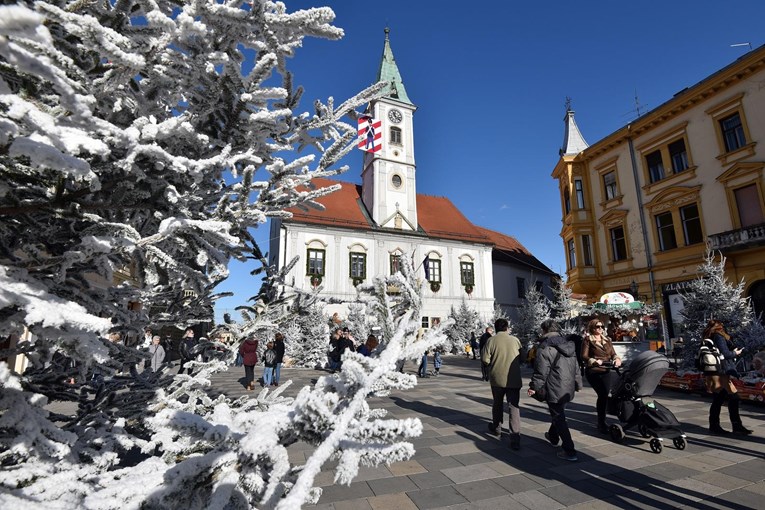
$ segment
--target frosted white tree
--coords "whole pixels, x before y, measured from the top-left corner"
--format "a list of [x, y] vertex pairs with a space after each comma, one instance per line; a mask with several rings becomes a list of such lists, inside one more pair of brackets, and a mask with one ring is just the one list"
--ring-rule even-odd
[[355, 341], [356, 347], [362, 345], [366, 340], [371, 331], [372, 327], [376, 325], [376, 317], [367, 312], [367, 307], [362, 303], [349, 303], [349, 311], [346, 323]]
[[327, 362], [327, 356], [330, 332], [326, 315], [323, 311], [323, 303], [315, 303], [306, 310], [298, 312], [297, 316], [292, 321], [299, 333], [294, 337], [290, 334], [285, 342], [287, 353], [295, 366], [311, 368], [324, 368]]
[[572, 290], [565, 282], [562, 278], [557, 278], [555, 284], [552, 288], [553, 294], [553, 300], [550, 306], [551, 312], [561, 326], [563, 334], [579, 334], [581, 331], [579, 325], [579, 318], [586, 307], [579, 301], [572, 298]]
[[744, 296], [744, 280], [734, 286], [725, 275], [725, 266], [726, 258], [720, 255], [718, 260], [713, 252], [708, 252], [703, 262], [698, 268], [699, 277], [691, 281], [686, 289], [681, 292], [684, 303], [682, 316], [690, 338], [685, 339], [685, 347], [683, 353], [684, 366], [694, 367], [696, 354], [707, 322], [712, 319], [721, 320], [730, 334], [736, 335], [753, 321], [754, 315], [748, 298]]
[[519, 338], [526, 349], [528, 349], [536, 342], [540, 335], [540, 326], [543, 321], [551, 318], [551, 309], [549, 301], [535, 286], [531, 286], [527, 291], [519, 312], [518, 320], [514, 324], [513, 332]]
[[478, 313], [475, 309], [469, 307], [464, 298], [457, 309], [452, 306], [447, 318], [453, 323], [450, 327], [446, 328], [447, 337], [450, 343], [445, 346], [447, 352], [457, 353], [464, 352], [465, 346], [468, 342], [472, 333], [477, 333], [476, 338], [480, 337], [479, 324], [480, 317]]
[[[293, 402], [265, 391], [254, 399], [211, 398], [207, 393], [211, 373], [226, 369], [232, 353], [210, 350], [210, 363], [192, 363], [196, 375], [111, 378], [117, 367], [141, 361], [138, 351], [102, 339], [109, 330], [139, 330], [147, 321], [145, 309], [161, 307], [157, 320], [186, 325], [209, 318], [214, 286], [227, 275], [226, 265], [232, 257], [264, 259], [249, 230], [295, 206], [320, 207], [314, 200], [334, 190], [312, 188], [310, 179], [342, 172], [334, 164], [353, 147], [357, 128], [341, 119], [380, 94], [387, 84], [377, 84], [344, 104], [315, 102], [313, 114], [295, 112], [302, 94], [285, 65], [307, 35], [337, 39], [343, 32], [330, 24], [335, 14], [326, 8], [288, 13], [283, 3], [203, 0], [89, 2], [58, 0], [0, 7], [0, 333], [7, 335], [29, 330], [35, 341], [4, 355], [27, 352], [34, 367], [20, 378], [0, 362], [0, 505], [4, 508], [201, 508], [296, 507], [316, 496], [312, 481], [322, 464], [340, 451], [339, 481], [349, 482], [359, 462], [372, 463], [402, 459], [412, 454], [412, 446], [398, 441], [420, 432], [417, 420], [387, 421], [365, 404], [367, 395], [415, 385], [413, 379], [393, 372], [396, 357], [419, 352], [441, 332], [412, 347], [412, 332], [419, 324], [419, 295], [410, 278], [398, 275], [402, 296], [378, 305], [387, 312], [390, 341], [383, 357], [346, 363], [341, 377], [322, 379], [316, 388], [304, 388]], [[318, 446], [304, 467], [290, 465], [285, 447], [300, 439]], [[80, 402], [74, 414], [55, 416], [42, 409], [50, 398]], [[291, 149], [320, 151], [284, 160]], [[64, 383], [72, 371], [78, 375], [78, 385]], [[144, 303], [143, 313], [127, 303]], [[183, 300], [188, 290], [198, 297]]]

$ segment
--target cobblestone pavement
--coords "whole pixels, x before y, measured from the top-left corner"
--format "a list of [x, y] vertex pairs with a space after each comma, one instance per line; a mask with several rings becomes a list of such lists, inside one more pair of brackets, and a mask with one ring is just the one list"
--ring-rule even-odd
[[[413, 441], [417, 453], [409, 461], [362, 469], [349, 486], [333, 484], [335, 462], [326, 465], [315, 481], [324, 491], [314, 510], [413, 509], [455, 509], [668, 508], [719, 509], [765, 508], [765, 405], [742, 403], [741, 415], [746, 426], [755, 430], [753, 436], [709, 436], [707, 422], [710, 397], [658, 389], [653, 398], [672, 410], [688, 437], [687, 449], [679, 450], [667, 439], [661, 454], [652, 453], [647, 440], [631, 430], [621, 445], [596, 432], [594, 410], [595, 394], [588, 386], [578, 393], [567, 414], [580, 461], [570, 462], [556, 458], [556, 450], [542, 436], [550, 424], [546, 406], [522, 394], [521, 401], [522, 438], [520, 451], [509, 450], [506, 427], [500, 439], [488, 434], [487, 424], [490, 417], [491, 395], [489, 385], [480, 379], [479, 362], [459, 356], [445, 357], [440, 376], [421, 379], [415, 389], [369, 400], [373, 408], [387, 408], [390, 418], [418, 417], [423, 422], [423, 435]], [[216, 375], [213, 387], [233, 397], [245, 394], [243, 369], [232, 367], [229, 372]], [[327, 372], [301, 369], [282, 369], [282, 381], [294, 380], [285, 393], [289, 396]], [[292, 462], [301, 463], [311, 451], [310, 445], [298, 443], [289, 448]], [[417, 366], [408, 362], [404, 370], [415, 374]], [[723, 424], [729, 428], [724, 407]], [[523, 379], [527, 387], [529, 371]]]

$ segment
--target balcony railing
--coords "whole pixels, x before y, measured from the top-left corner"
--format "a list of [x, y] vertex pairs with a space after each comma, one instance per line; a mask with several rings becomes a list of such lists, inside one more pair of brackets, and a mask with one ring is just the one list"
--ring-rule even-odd
[[765, 223], [736, 230], [715, 234], [709, 236], [709, 245], [712, 250], [722, 250], [739, 249], [754, 245], [765, 243]]

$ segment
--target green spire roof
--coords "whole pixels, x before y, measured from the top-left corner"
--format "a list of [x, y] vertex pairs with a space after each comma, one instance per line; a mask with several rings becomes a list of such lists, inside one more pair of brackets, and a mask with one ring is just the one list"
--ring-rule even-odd
[[384, 49], [377, 77], [377, 82], [384, 81], [388, 81], [392, 82], [392, 89], [388, 96], [408, 104], [413, 104], [408, 97], [390, 46], [389, 35], [390, 29], [385, 27], [385, 40]]

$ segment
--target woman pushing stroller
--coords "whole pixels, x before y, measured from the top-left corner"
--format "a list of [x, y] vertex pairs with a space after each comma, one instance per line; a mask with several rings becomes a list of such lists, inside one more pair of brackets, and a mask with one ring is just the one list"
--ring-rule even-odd
[[606, 409], [608, 396], [615, 374], [607, 369], [606, 366], [621, 367], [621, 360], [616, 353], [610, 339], [605, 335], [603, 322], [597, 318], [588, 322], [587, 331], [582, 341], [581, 352], [581, 359], [586, 368], [585, 375], [588, 382], [597, 394], [596, 408], [597, 412], [597, 427], [600, 433], [608, 433], [609, 429], [606, 423]]

